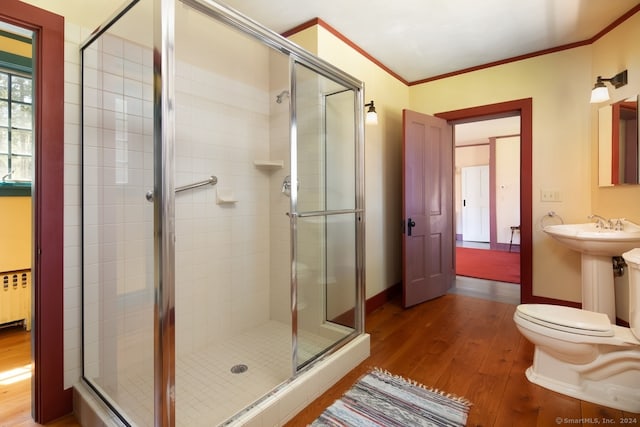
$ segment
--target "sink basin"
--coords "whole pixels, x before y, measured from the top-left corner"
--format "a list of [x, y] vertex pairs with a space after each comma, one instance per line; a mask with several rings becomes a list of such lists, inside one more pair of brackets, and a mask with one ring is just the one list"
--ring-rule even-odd
[[[640, 226], [625, 220], [621, 220], [623, 230], [606, 229], [599, 227], [594, 223], [550, 225], [544, 227], [544, 231], [557, 241], [571, 249], [581, 253], [582, 309], [606, 314], [612, 323], [616, 323], [614, 280], [612, 264], [612, 257], [621, 255], [625, 252], [640, 246]], [[618, 221], [612, 220], [614, 224]]]
[[555, 239], [571, 249], [583, 253], [593, 255], [610, 256], [608, 257], [620, 256], [625, 252], [640, 246], [640, 226], [628, 221], [623, 221], [624, 226], [622, 230], [617, 230], [598, 228], [595, 223], [571, 224], [549, 225], [544, 227], [544, 231]]

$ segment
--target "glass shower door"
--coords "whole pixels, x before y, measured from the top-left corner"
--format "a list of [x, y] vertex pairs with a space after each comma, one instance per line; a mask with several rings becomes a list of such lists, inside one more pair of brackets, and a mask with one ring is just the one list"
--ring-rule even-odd
[[362, 220], [357, 198], [356, 176], [359, 166], [356, 162], [357, 155], [356, 110], [357, 92], [344, 86], [297, 62], [294, 68], [294, 85], [295, 103], [293, 116], [296, 125], [293, 137], [292, 164], [292, 207], [294, 227], [294, 299], [295, 303], [294, 350], [295, 367], [300, 369], [355, 332], [357, 323], [356, 296], [358, 273], [357, 233], [358, 222]]
[[142, 1], [131, 5], [121, 17], [89, 40], [82, 49], [83, 117], [82, 173], [83, 337], [83, 377], [94, 391], [103, 397], [115, 411], [136, 425], [152, 425], [154, 417], [154, 229], [153, 205], [144, 196], [153, 187], [153, 142], [152, 121], [153, 53], [151, 47], [152, 22], [147, 12], [149, 1]]

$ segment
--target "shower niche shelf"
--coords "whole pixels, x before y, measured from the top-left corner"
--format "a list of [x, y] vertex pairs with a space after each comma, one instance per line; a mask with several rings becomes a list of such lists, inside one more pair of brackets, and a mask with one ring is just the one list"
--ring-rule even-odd
[[278, 169], [282, 169], [284, 165], [284, 161], [280, 160], [255, 160], [254, 162], [254, 166], [259, 169], [269, 171], [273, 171]]

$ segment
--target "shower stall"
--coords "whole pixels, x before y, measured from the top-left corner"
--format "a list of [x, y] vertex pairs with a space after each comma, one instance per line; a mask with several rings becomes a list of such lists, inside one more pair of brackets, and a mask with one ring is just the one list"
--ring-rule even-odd
[[305, 377], [319, 383], [335, 381], [369, 354], [368, 337], [364, 332], [363, 83], [233, 10], [210, 0], [138, 0], [124, 6], [82, 45], [82, 143], [83, 385], [122, 424], [148, 426], [207, 426], [245, 421], [266, 411], [271, 425], [291, 415], [277, 402], [298, 400]]

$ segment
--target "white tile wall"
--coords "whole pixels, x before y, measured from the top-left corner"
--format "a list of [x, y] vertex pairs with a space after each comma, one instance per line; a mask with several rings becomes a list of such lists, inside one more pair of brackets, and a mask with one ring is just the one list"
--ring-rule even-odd
[[[275, 103], [275, 95], [288, 88], [287, 78], [274, 82], [257, 72], [258, 81], [242, 81], [229, 72], [217, 72], [179, 59], [176, 65], [176, 114], [175, 185], [179, 186], [217, 175], [218, 186], [194, 189], [176, 195], [176, 339], [178, 366], [184, 366], [195, 357], [214, 358], [200, 351], [258, 331], [268, 322], [290, 323], [289, 246], [289, 200], [279, 192], [284, 176], [289, 174], [288, 105]], [[107, 34], [85, 54], [85, 95], [85, 185], [91, 190], [85, 193], [85, 283], [86, 373], [111, 393], [126, 397], [125, 382], [144, 400], [123, 399], [143, 411], [151, 397], [153, 334], [152, 289], [153, 285], [151, 205], [143, 197], [153, 184], [151, 52], [144, 47]], [[81, 225], [79, 45], [88, 32], [67, 21], [65, 59], [65, 386], [72, 386], [81, 375], [80, 345]], [[254, 57], [266, 62], [254, 66], [287, 76], [288, 59], [279, 54]], [[255, 167], [254, 160], [284, 160], [284, 168], [273, 172]], [[233, 195], [237, 202], [218, 204], [216, 196], [219, 189]], [[197, 386], [180, 377], [179, 386], [198, 391]], [[196, 404], [203, 399], [196, 394], [181, 404]], [[204, 370], [197, 368], [190, 374], [197, 383]], [[289, 369], [286, 345], [283, 361]], [[267, 389], [283, 379], [277, 376]]]
[[[268, 88], [245, 83], [178, 61], [176, 88], [176, 186], [202, 180], [213, 174], [218, 177], [218, 187], [233, 193], [238, 203], [216, 204], [216, 188], [206, 187], [176, 194], [176, 337], [178, 357], [192, 354], [197, 350], [264, 323], [270, 319], [270, 177], [253, 165], [255, 159], [269, 159], [270, 106], [272, 99]], [[149, 257], [151, 240], [150, 206], [143, 197], [151, 182], [151, 126], [144, 121], [151, 119], [149, 51], [107, 33], [85, 55], [85, 129], [86, 135], [85, 166], [86, 264], [86, 374], [108, 389], [115, 386], [110, 380], [115, 372], [150, 359], [153, 348], [150, 301], [135, 291], [150, 290], [152, 273]], [[79, 249], [79, 236], [75, 237], [71, 201], [80, 197], [78, 183], [67, 203], [70, 227], [69, 237]], [[70, 305], [65, 305], [72, 329], [79, 327], [78, 302], [69, 297]], [[80, 373], [80, 360], [69, 358], [69, 382], [74, 383]], [[66, 149], [70, 159], [78, 157], [79, 141], [76, 137], [76, 143]], [[69, 186], [80, 173], [79, 163], [70, 168]], [[69, 351], [79, 355], [78, 340], [69, 339]], [[73, 265], [70, 247], [67, 265]], [[289, 268], [285, 257], [282, 267]]]
[[[188, 354], [212, 342], [218, 341], [263, 323], [269, 319], [269, 261], [269, 180], [254, 167], [253, 160], [269, 158], [269, 89], [247, 84], [179, 60], [176, 69], [176, 186], [200, 181], [214, 174], [219, 179], [216, 187], [200, 188], [176, 194], [176, 312], [178, 355]], [[233, 194], [237, 203], [217, 204], [216, 194], [219, 189]]]
[[152, 140], [151, 127], [144, 127], [144, 121], [152, 119], [152, 110], [142, 106], [152, 100], [143, 98], [143, 87], [152, 81], [151, 62], [151, 51], [106, 32], [87, 51], [84, 64], [85, 87], [84, 100], [89, 110], [85, 120], [84, 197], [86, 243], [84, 256], [85, 270], [85, 375], [107, 390], [118, 389], [117, 374], [135, 364], [153, 364], [153, 205], [144, 199], [153, 175], [151, 163], [145, 162], [145, 155], [152, 152]]
[[64, 73], [65, 93], [64, 166], [65, 170], [64, 179], [64, 363], [64, 387], [70, 387], [77, 381], [81, 374], [81, 321], [80, 298], [81, 293], [80, 260], [81, 245], [80, 236], [81, 213], [80, 182], [80, 168], [81, 164], [80, 147], [80, 65], [79, 46], [83, 35], [80, 27], [66, 20], [65, 25]]

